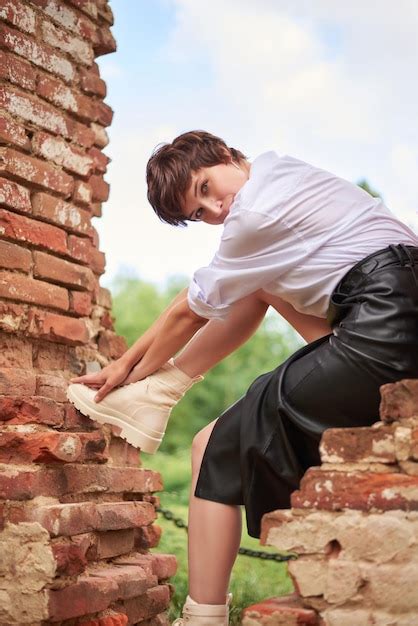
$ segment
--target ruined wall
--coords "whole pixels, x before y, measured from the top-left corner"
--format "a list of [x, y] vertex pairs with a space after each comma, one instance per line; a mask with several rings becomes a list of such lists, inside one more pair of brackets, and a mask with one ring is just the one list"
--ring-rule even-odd
[[281, 550], [296, 552], [300, 557], [289, 562], [288, 568], [297, 592], [294, 596], [252, 606], [246, 610], [243, 622], [245, 626], [288, 626], [299, 624], [326, 626], [413, 626], [418, 624], [418, 380], [406, 380], [381, 386], [380, 421], [368, 428], [330, 429], [323, 434], [320, 447], [322, 466], [308, 469], [298, 490], [292, 496], [292, 510], [272, 512], [264, 516], [261, 542]]
[[101, 216], [102, 204], [108, 199], [109, 187], [104, 177], [109, 159], [101, 150], [109, 143], [105, 128], [112, 122], [112, 109], [103, 101], [107, 91], [94, 58], [115, 50], [115, 42], [110, 30], [114, 18], [106, 0], [0, 0], [0, 624], [78, 624], [107, 626], [121, 624], [164, 624], [171, 589], [166, 580], [176, 571], [175, 557], [148, 553], [159, 542], [160, 530], [155, 524], [157, 497], [152, 494], [162, 489], [161, 476], [140, 466], [139, 452], [114, 435], [109, 427], [99, 427], [68, 404], [65, 393], [69, 378], [104, 365], [122, 354], [127, 345], [114, 331], [110, 293], [98, 283], [106, 262], [91, 218]]

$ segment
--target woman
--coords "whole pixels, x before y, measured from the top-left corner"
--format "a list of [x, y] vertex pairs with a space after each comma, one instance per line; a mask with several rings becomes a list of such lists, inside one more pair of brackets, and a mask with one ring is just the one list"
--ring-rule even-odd
[[[195, 272], [193, 280], [147, 332], [120, 359], [98, 373], [73, 379], [71, 400], [95, 420], [119, 424], [133, 443], [135, 430], [158, 443], [171, 407], [202, 374], [252, 336], [271, 304], [309, 343], [272, 371], [259, 376], [241, 399], [195, 436], [192, 449], [192, 482], [189, 511], [189, 591], [182, 617], [193, 624], [228, 624], [228, 584], [241, 536], [241, 505], [245, 505], [248, 533], [258, 538], [263, 513], [290, 505], [290, 496], [307, 468], [320, 462], [318, 448], [321, 435], [326, 428], [370, 425], [378, 419], [379, 387], [385, 383], [418, 376], [418, 237], [386, 208], [383, 202], [349, 182], [294, 158], [271, 151], [263, 154], [250, 163], [240, 151], [227, 147], [223, 140], [201, 130], [183, 134], [154, 153], [147, 164], [148, 199], [161, 220], [178, 226], [191, 219], [224, 226], [219, 247], [210, 265]], [[187, 347], [173, 361], [172, 357], [188, 343]], [[92, 388], [99, 388], [94, 405]]]

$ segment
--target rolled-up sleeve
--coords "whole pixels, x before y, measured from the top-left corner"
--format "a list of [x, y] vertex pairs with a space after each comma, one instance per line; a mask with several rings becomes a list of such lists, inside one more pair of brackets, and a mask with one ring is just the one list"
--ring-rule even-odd
[[278, 239], [277, 224], [272, 223], [270, 218], [264, 214], [242, 210], [227, 218], [219, 247], [210, 264], [197, 270], [194, 274], [189, 286], [188, 297], [189, 307], [197, 314], [205, 318], [225, 319], [235, 302], [263, 287], [279, 276], [282, 270], [282, 248]]

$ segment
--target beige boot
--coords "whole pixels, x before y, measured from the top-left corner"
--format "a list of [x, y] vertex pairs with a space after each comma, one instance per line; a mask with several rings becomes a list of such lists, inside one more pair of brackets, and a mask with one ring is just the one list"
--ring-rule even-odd
[[132, 445], [152, 454], [156, 452], [164, 436], [167, 423], [173, 408], [195, 382], [201, 381], [204, 377], [199, 375], [192, 378], [174, 365], [175, 360], [171, 359], [154, 373], [142, 380], [123, 386], [115, 388], [98, 403], [93, 400], [98, 390], [79, 383], [69, 384], [67, 391], [67, 397], [81, 413], [102, 424], [111, 424], [121, 429], [119, 435]]
[[201, 604], [197, 603], [188, 595], [182, 611], [182, 617], [175, 620], [172, 626], [228, 626], [229, 622], [229, 606], [232, 600], [232, 594], [228, 593], [226, 601], [226, 604], [220, 605]]

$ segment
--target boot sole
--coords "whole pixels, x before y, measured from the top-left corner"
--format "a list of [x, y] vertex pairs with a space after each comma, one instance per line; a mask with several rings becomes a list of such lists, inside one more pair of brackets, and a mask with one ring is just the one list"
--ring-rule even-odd
[[163, 433], [160, 439], [151, 436], [138, 429], [137, 427], [126, 422], [127, 417], [122, 414], [117, 414], [111, 415], [108, 413], [105, 414], [98, 411], [96, 407], [89, 404], [75, 394], [70, 385], [67, 389], [67, 398], [82, 414], [101, 424], [109, 424], [117, 427], [120, 431], [117, 436], [122, 438], [135, 447], [139, 448], [143, 451], [150, 454], [155, 454], [161, 444]]

